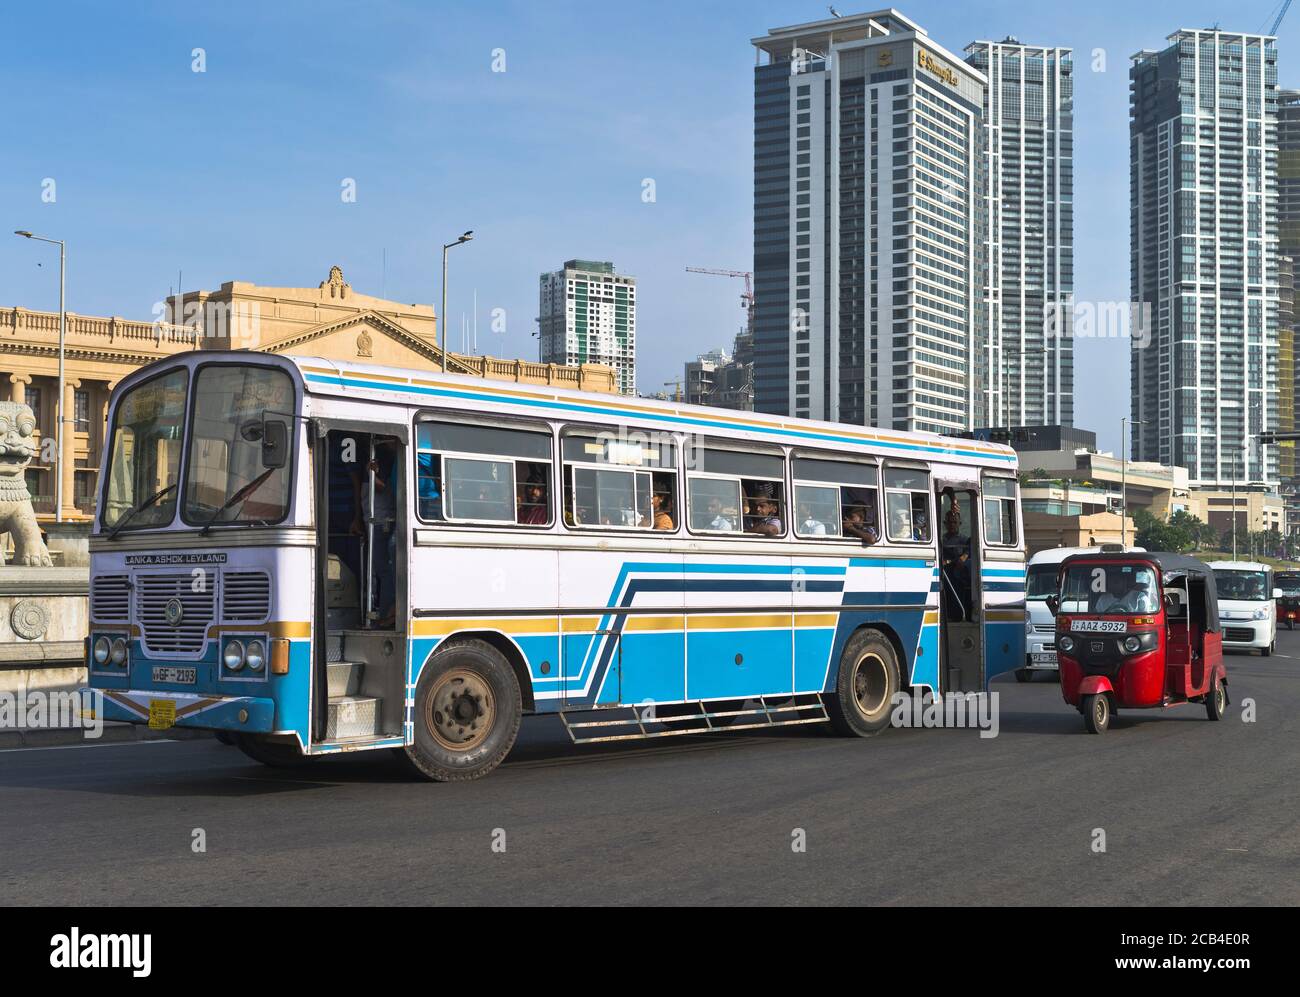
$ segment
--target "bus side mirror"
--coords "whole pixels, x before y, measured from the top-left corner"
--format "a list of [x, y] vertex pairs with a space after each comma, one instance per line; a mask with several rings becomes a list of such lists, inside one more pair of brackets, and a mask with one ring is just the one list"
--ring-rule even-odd
[[1045, 601], [1048, 608], [1052, 615], [1055, 616], [1058, 614], [1059, 606], [1059, 600], [1056, 594], [1052, 594], [1047, 596]]
[[262, 463], [265, 468], [280, 468], [287, 465], [289, 453], [288, 440], [288, 428], [286, 423], [278, 420], [265, 420], [263, 424], [263, 430], [261, 442], [261, 455]]

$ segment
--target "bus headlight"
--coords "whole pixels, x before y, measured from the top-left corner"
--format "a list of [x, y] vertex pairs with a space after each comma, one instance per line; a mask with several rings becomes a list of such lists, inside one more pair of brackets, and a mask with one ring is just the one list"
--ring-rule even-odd
[[261, 672], [265, 665], [265, 650], [263, 642], [259, 640], [252, 640], [247, 646], [245, 657], [245, 661], [250, 671]]
[[108, 662], [111, 652], [111, 643], [107, 636], [100, 636], [95, 641], [93, 647], [93, 660], [98, 665], [104, 665]]
[[241, 642], [237, 640], [230, 640], [224, 648], [223, 659], [225, 668], [230, 671], [239, 671], [245, 665], [245, 651]]
[[123, 666], [126, 664], [128, 653], [127, 645], [124, 639], [119, 637], [111, 641], [109, 658], [115, 666]]
[[1058, 642], [1058, 646], [1060, 650], [1066, 653], [1069, 653], [1073, 651], [1075, 643], [1072, 637], [1065, 635], [1060, 638]]

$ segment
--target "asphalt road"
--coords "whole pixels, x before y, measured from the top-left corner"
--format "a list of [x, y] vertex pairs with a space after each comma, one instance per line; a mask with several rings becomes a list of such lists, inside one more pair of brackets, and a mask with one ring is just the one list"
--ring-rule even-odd
[[[1212, 725], [1200, 706], [1122, 714], [1106, 736], [1089, 736], [1052, 681], [994, 683], [1001, 696], [1000, 733], [988, 740], [969, 730], [891, 730], [872, 740], [840, 739], [813, 726], [763, 734], [673, 738], [645, 745], [573, 748], [551, 718], [529, 718], [512, 757], [489, 778], [461, 786], [412, 782], [384, 759], [331, 758], [290, 774], [263, 768], [212, 739], [0, 752], [0, 904], [749, 904], [1300, 904], [1300, 720], [1300, 635], [1282, 632], [1275, 657], [1229, 656], [1229, 717]], [[1256, 701], [1256, 722], [1242, 722], [1245, 698]], [[204, 830], [206, 852], [191, 849], [197, 828]], [[1093, 851], [1097, 828], [1105, 832], [1105, 852]], [[792, 848], [801, 828], [806, 851]]]

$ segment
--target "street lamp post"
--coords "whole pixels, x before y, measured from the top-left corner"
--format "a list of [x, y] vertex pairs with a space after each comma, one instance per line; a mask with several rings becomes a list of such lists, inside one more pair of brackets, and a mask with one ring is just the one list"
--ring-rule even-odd
[[55, 479], [55, 521], [61, 523], [63, 519], [63, 445], [65, 412], [64, 408], [66, 315], [65, 299], [66, 247], [64, 241], [38, 236], [27, 230], [15, 230], [14, 234], [29, 239], [58, 245], [60, 250], [60, 292], [59, 311], [60, 317], [58, 359], [58, 392], [56, 402], [56, 448]]
[[[1121, 546], [1127, 546], [1127, 500], [1126, 477], [1127, 456], [1126, 429], [1129, 419], [1128, 415], [1121, 418]], [[1145, 425], [1142, 420], [1131, 420], [1134, 426]]]
[[442, 372], [446, 373], [446, 352], [447, 348], [446, 329], [447, 287], [447, 258], [448, 250], [469, 241], [473, 238], [473, 230], [465, 231], [457, 240], [442, 246], [442, 283], [441, 312], [437, 317], [437, 323], [443, 327], [437, 330], [441, 345], [440, 359]]

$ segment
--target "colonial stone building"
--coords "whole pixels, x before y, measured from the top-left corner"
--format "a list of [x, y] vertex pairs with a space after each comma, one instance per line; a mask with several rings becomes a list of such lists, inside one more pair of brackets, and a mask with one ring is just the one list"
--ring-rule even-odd
[[[67, 314], [65, 344], [64, 435], [62, 468], [64, 520], [88, 519], [93, 513], [108, 397], [118, 380], [144, 364], [190, 349], [245, 349], [438, 370], [443, 363], [433, 306], [405, 304], [358, 293], [345, 281], [340, 267], [332, 267], [328, 278], [313, 288], [268, 287], [240, 281], [226, 282], [218, 290], [188, 292], [169, 299], [155, 322]], [[36, 414], [39, 438], [52, 440], [56, 437], [59, 314], [13, 307], [0, 309], [0, 396], [29, 404]], [[444, 362], [449, 373], [610, 393], [617, 390], [613, 369], [599, 365], [570, 366], [448, 353]], [[27, 473], [29, 490], [41, 520], [54, 519], [55, 464], [42, 462], [53, 453], [39, 453]]]

